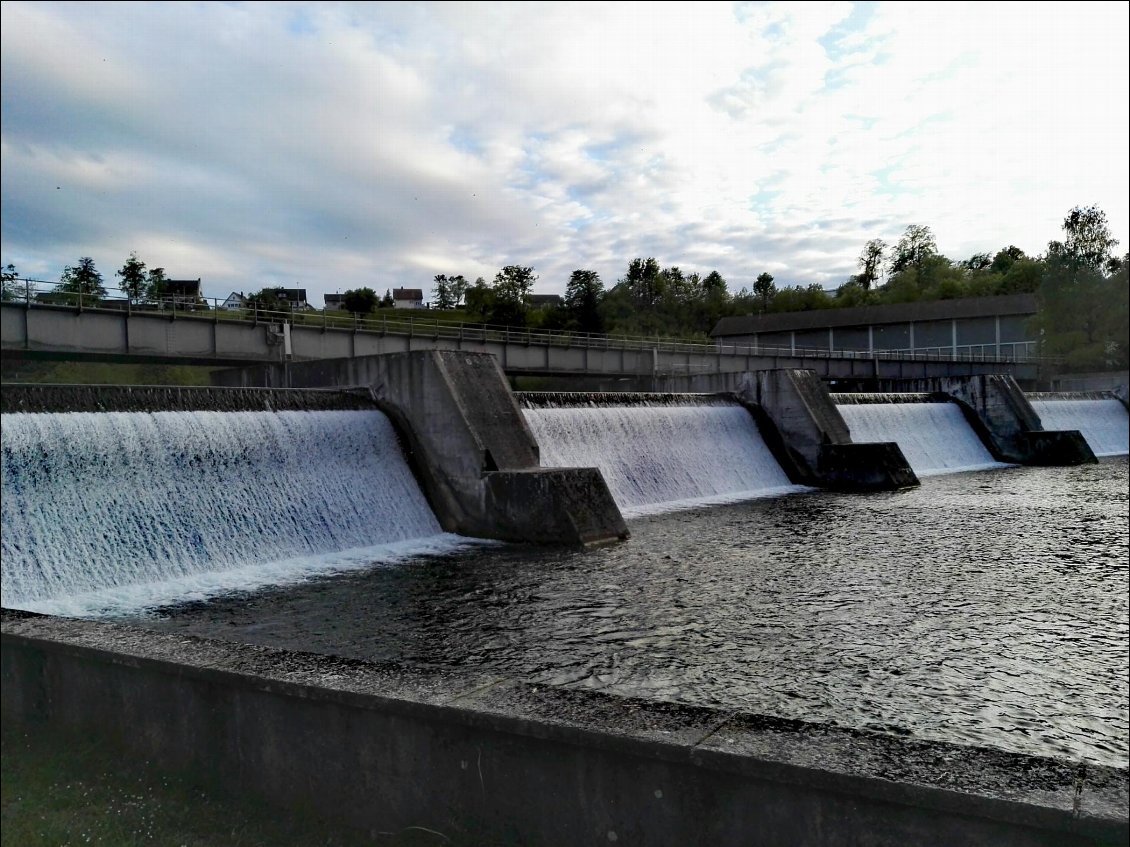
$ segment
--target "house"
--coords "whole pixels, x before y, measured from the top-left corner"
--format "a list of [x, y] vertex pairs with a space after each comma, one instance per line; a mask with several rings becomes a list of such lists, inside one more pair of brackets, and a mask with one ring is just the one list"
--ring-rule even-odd
[[531, 309], [550, 309], [560, 307], [564, 305], [564, 301], [562, 296], [557, 294], [530, 294], [528, 297], [528, 304]]
[[157, 302], [161, 307], [180, 308], [193, 308], [205, 305], [201, 293], [201, 282], [199, 278], [194, 280], [180, 280], [168, 279], [163, 282], [161, 292], [157, 297]]
[[324, 309], [330, 311], [346, 311], [344, 300], [346, 295], [339, 293], [328, 293], [324, 295]]
[[392, 290], [393, 304], [394, 309], [424, 309], [423, 293], [421, 289], [395, 288]]
[[243, 310], [246, 306], [246, 299], [243, 292], [232, 292], [223, 302], [218, 308], [229, 311], [238, 311]]
[[274, 288], [272, 289], [280, 306], [295, 311], [303, 311], [309, 308], [307, 301], [307, 294], [306, 289], [294, 288]]

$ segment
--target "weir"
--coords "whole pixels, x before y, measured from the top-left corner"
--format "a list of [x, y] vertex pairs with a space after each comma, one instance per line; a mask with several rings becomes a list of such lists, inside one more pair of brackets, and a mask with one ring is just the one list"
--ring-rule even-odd
[[9, 411], [13, 408], [54, 408], [71, 399], [79, 407], [97, 391], [59, 387], [43, 392], [4, 388], [2, 475], [2, 567], [4, 607], [78, 614], [273, 585], [423, 553], [452, 549], [468, 541], [444, 532], [414, 476], [392, 422], [370, 402], [346, 395], [260, 391], [251, 406], [342, 405], [340, 409], [248, 411], [214, 411], [246, 404], [249, 398], [220, 392], [149, 389], [118, 393], [121, 406], [139, 408], [176, 397], [181, 406], [206, 405], [214, 409], [79, 412]]
[[851, 431], [853, 441], [892, 441], [897, 443], [918, 476], [1002, 467], [971, 427], [959, 407], [952, 402], [940, 401], [928, 394], [886, 396], [873, 394], [861, 395], [832, 394], [832, 398]]
[[807, 489], [794, 485], [767, 445], [749, 411], [732, 397], [712, 395], [517, 393], [525, 417], [539, 444], [542, 467], [596, 466], [601, 472], [622, 512], [627, 516], [700, 505], [791, 493]]
[[1100, 393], [1030, 393], [1028, 398], [1046, 429], [1065, 430], [1079, 430], [1096, 456], [1112, 456], [1130, 454], [1130, 416], [1124, 403], [1108, 394]]
[[[621, 514], [799, 489], [776, 449], [814, 457], [810, 469], [825, 485], [855, 457], [898, 456], [901, 429], [861, 445], [848, 407], [877, 411], [896, 421], [958, 405], [908, 394], [895, 403], [836, 403], [811, 380], [765, 377], [756, 392], [764, 406], [726, 396], [515, 395], [500, 390], [488, 362], [428, 354], [373, 362], [350, 392], [96, 388], [3, 390], [3, 606], [54, 614], [3, 613], [3, 711], [6, 722], [42, 721], [87, 735], [100, 734], [171, 769], [190, 766], [275, 803], [304, 805], [368, 830], [434, 824], [482, 841], [522, 840], [527, 843], [778, 844], [1123, 843], [1127, 836], [1126, 771], [722, 709], [693, 708], [487, 676], [462, 674], [171, 635], [64, 616], [92, 617], [132, 604], [148, 584], [162, 597], [192, 599], [373, 565], [379, 558], [449, 549], [444, 521], [465, 508], [515, 534], [543, 521], [557, 540], [616, 536]], [[948, 411], [937, 426], [941, 441], [962, 430]], [[443, 518], [431, 503], [453, 501]], [[846, 462], [829, 472], [829, 456]]]

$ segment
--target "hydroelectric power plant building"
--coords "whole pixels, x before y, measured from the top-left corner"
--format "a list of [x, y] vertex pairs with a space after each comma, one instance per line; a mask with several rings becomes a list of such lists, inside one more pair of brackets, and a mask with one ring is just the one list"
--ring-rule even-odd
[[[1129, 838], [1127, 757], [1127, 405], [1112, 393], [1031, 393], [1006, 374], [918, 375], [895, 393], [836, 393], [811, 369], [736, 371], [716, 393], [512, 392], [496, 356], [468, 351], [425, 351], [289, 362], [226, 371], [215, 388], [4, 385], [2, 395], [3, 720], [39, 722], [111, 739], [127, 751], [282, 805], [305, 808], [366, 832], [432, 831], [454, 844], [826, 845], [1117, 844]], [[918, 345], [948, 319], [953, 343], [957, 316], [920, 315], [906, 324]], [[1008, 314], [993, 317], [992, 344], [1013, 344]]]

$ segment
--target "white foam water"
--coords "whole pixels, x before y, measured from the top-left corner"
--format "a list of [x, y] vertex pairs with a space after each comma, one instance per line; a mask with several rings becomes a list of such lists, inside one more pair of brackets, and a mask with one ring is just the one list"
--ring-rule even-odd
[[456, 548], [469, 540], [443, 532], [403, 456], [396, 434], [386, 416], [375, 411], [204, 412], [11, 414], [2, 415], [2, 541], [2, 600], [4, 607], [58, 614], [110, 613], [305, 579], [312, 576]]
[[1008, 466], [996, 461], [966, 420], [958, 406], [952, 403], [911, 403], [839, 404], [837, 408], [848, 426], [854, 443], [896, 442], [917, 476], [926, 476]]
[[719, 405], [591, 406], [523, 409], [538, 443], [543, 467], [596, 467], [601, 471], [618, 506], [626, 517], [797, 492], [808, 489], [793, 485], [764, 442], [750, 413], [743, 406]]
[[1125, 406], [1118, 399], [1067, 399], [1031, 398], [1030, 401], [1045, 430], [1079, 430], [1096, 456], [1127, 455], [1130, 451], [1130, 417]]

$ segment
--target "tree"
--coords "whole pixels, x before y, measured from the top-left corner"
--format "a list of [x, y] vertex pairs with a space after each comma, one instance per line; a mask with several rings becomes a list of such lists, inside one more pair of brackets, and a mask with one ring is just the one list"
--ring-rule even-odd
[[1014, 245], [1010, 245], [994, 254], [990, 270], [995, 273], [1007, 273], [1010, 268], [1019, 260], [1027, 258], [1024, 251]]
[[5, 302], [13, 301], [20, 298], [24, 293], [20, 288], [17, 282], [18, 274], [14, 265], [10, 263], [2, 269], [2, 287], [0, 287], [0, 299]]
[[121, 288], [125, 293], [127, 298], [131, 303], [140, 300], [146, 292], [147, 277], [146, 276], [146, 264], [140, 260], [135, 252], [131, 252], [123, 267], [114, 273], [121, 281]]
[[920, 272], [927, 258], [938, 253], [936, 243], [932, 232], [928, 226], [914, 224], [908, 226], [895, 248], [890, 260], [889, 275], [894, 275], [910, 267], [914, 267]]
[[501, 324], [523, 326], [526, 322], [528, 299], [534, 283], [537, 279], [533, 272], [533, 268], [513, 265], [503, 267], [496, 276], [493, 284], [494, 304], [491, 314], [492, 322]]
[[155, 303], [159, 301], [165, 292], [167, 278], [165, 269], [162, 267], [153, 268], [148, 271], [146, 288], [145, 293], [146, 300], [151, 303]]
[[774, 277], [767, 272], [763, 272], [757, 277], [753, 287], [753, 292], [759, 303], [759, 307], [762, 312], [768, 311], [770, 305], [777, 293], [776, 287], [774, 283]]
[[375, 291], [367, 286], [357, 289], [347, 290], [344, 294], [342, 300], [345, 310], [356, 315], [366, 315], [377, 309], [379, 298]]
[[1111, 251], [1118, 242], [1110, 236], [1105, 214], [1095, 207], [1075, 207], [1063, 221], [1064, 241], [1050, 241], [1038, 290], [1039, 311], [1033, 321], [1041, 340], [1041, 351], [1046, 355], [1062, 356], [1068, 369], [1126, 367], [1127, 359], [1128, 289], [1126, 268], [1123, 262], [1111, 262]]
[[635, 258], [629, 264], [628, 271], [622, 282], [637, 307], [644, 309], [652, 309], [658, 304], [664, 291], [664, 282], [658, 262], [653, 258]]
[[248, 307], [262, 311], [276, 311], [280, 309], [279, 293], [280, 289], [276, 287], [268, 287], [253, 293], [247, 297], [246, 304]]
[[487, 322], [490, 318], [494, 309], [495, 293], [480, 276], [474, 284], [467, 289], [465, 296], [466, 310], [469, 316], [481, 322]]
[[603, 283], [596, 271], [579, 269], [573, 271], [567, 285], [564, 300], [567, 313], [570, 319], [579, 331], [589, 333], [603, 333], [603, 320], [599, 308], [605, 292]]
[[455, 301], [449, 284], [448, 277], [443, 274], [438, 274], [434, 276], [433, 300], [436, 308], [447, 310], [451, 309], [455, 306]]
[[463, 275], [457, 275], [447, 278], [448, 286], [453, 302], [453, 307], [456, 308], [463, 303], [469, 284]]
[[59, 290], [77, 295], [80, 303], [84, 297], [97, 301], [106, 296], [102, 275], [97, 271], [93, 259], [89, 257], [81, 257], [76, 267], [67, 266], [62, 275]]
[[1111, 236], [1105, 213], [1096, 206], [1073, 208], [1064, 220], [1062, 227], [1065, 235], [1064, 242], [1050, 242], [1049, 247], [1049, 254], [1054, 255], [1059, 254], [1073, 262], [1100, 272], [1106, 269], [1112, 255], [1113, 249], [1119, 242]]
[[379, 308], [393, 308], [394, 304], [394, 299], [389, 289], [386, 289], [386, 293], [381, 299]]
[[859, 284], [866, 292], [879, 280], [884, 255], [888, 245], [882, 239], [873, 239], [867, 242], [858, 261], [861, 272], [856, 278]]

